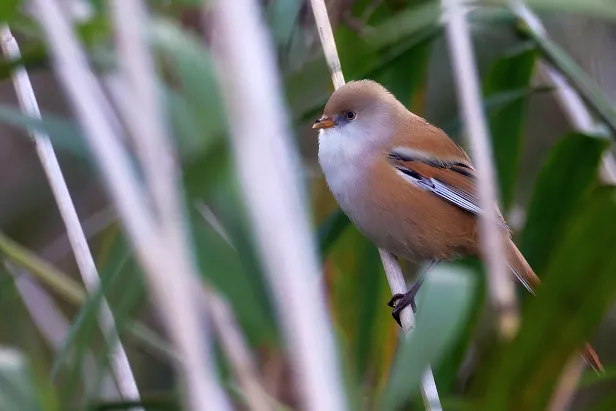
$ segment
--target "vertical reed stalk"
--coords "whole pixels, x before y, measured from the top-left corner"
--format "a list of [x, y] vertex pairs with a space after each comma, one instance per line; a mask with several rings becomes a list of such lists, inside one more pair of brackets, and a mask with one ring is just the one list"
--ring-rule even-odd
[[319, 285], [319, 269], [315, 245], [311, 236], [299, 178], [299, 158], [290, 141], [287, 113], [282, 99], [273, 50], [256, 0], [216, 0], [210, 7], [216, 27], [214, 47], [218, 72], [225, 99], [236, 166], [261, 257], [284, 329], [291, 361], [298, 376], [298, 384], [305, 409], [312, 411], [335, 411], [347, 409], [342, 380], [323, 292]]
[[488, 269], [489, 295], [497, 311], [498, 328], [500, 335], [507, 339], [511, 338], [517, 330], [519, 323], [514, 285], [509, 275], [504, 252], [502, 235], [496, 219], [496, 204], [497, 194], [491, 146], [482, 106], [477, 69], [475, 63], [470, 32], [466, 19], [466, 13], [462, 0], [441, 0], [446, 18], [446, 33], [452, 64], [452, 68], [457, 89], [459, 105], [463, 115], [469, 143], [478, 174], [478, 192], [479, 204], [484, 211], [480, 218], [480, 238]]

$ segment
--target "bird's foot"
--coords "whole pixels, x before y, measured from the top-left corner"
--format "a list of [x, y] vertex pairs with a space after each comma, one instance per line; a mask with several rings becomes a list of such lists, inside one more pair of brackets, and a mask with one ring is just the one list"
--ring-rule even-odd
[[418, 291], [413, 289], [404, 294], [395, 294], [392, 298], [387, 305], [393, 308], [392, 313], [393, 318], [395, 319], [399, 326], [401, 326], [400, 315], [403, 309], [410, 305], [414, 313], [417, 311], [415, 299], [417, 292]]
[[410, 305], [414, 313], [416, 313], [417, 309], [415, 298], [417, 295], [423, 283], [425, 276], [425, 272], [417, 281], [409, 291], [404, 294], [397, 294], [393, 295], [392, 299], [388, 302], [388, 306], [393, 307], [392, 314], [393, 318], [395, 319], [398, 325], [402, 327], [400, 320], [400, 314], [404, 308]]

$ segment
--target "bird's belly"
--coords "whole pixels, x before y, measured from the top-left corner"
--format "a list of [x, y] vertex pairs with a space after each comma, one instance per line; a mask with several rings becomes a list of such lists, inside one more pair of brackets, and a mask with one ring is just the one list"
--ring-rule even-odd
[[407, 210], [404, 221], [399, 220], [378, 202], [378, 198], [374, 198], [374, 193], [369, 192], [364, 178], [357, 174], [353, 174], [346, 177], [339, 175], [332, 181], [328, 180], [328, 185], [340, 207], [362, 234], [379, 248], [411, 261], [420, 261], [431, 258], [424, 252], [423, 247], [417, 247], [418, 243], [415, 239], [413, 224], [408, 224], [412, 219], [412, 209]]
[[474, 230], [474, 219], [471, 215], [419, 188], [409, 187], [400, 194], [384, 198], [385, 194], [382, 190], [370, 190], [369, 187], [374, 187], [383, 182], [366, 180], [371, 178], [367, 175], [362, 178], [339, 180], [329, 186], [341, 208], [349, 217], [363, 235], [380, 248], [408, 260], [418, 262], [435, 259], [446, 260], [461, 254], [469, 254], [468, 248], [474, 241], [472, 234]]

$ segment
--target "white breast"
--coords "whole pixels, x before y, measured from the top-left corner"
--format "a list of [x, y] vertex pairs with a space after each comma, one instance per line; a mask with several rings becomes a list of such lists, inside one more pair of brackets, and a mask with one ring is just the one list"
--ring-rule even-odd
[[364, 138], [354, 122], [341, 127], [319, 130], [319, 161], [329, 187], [343, 210], [349, 214], [353, 214], [353, 205], [360, 206], [356, 202], [361, 200], [361, 194], [364, 188], [362, 184], [365, 180], [365, 175], [374, 157], [374, 152], [370, 148], [370, 139]]

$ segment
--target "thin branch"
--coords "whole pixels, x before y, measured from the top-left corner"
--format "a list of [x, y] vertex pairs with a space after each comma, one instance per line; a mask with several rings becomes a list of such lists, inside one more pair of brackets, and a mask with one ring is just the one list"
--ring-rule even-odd
[[314, 411], [329, 410], [334, 411], [348, 409], [342, 389], [341, 377], [323, 291], [319, 285], [319, 268], [315, 246], [311, 236], [298, 176], [298, 153], [292, 149], [288, 131], [288, 118], [282, 99], [272, 46], [255, 0], [219, 0], [212, 3], [210, 11], [214, 12], [216, 26], [215, 51], [218, 58], [216, 63], [226, 103], [237, 170], [265, 270], [280, 314], [290, 351], [290, 357], [296, 371], [305, 409]]
[[453, 72], [456, 83], [459, 105], [464, 117], [469, 143], [478, 172], [478, 194], [480, 206], [484, 211], [480, 219], [480, 239], [488, 270], [488, 281], [491, 300], [497, 311], [498, 327], [499, 333], [505, 338], [511, 338], [517, 330], [519, 323], [514, 285], [510, 278], [505, 260], [503, 237], [496, 218], [496, 204], [497, 194], [491, 146], [481, 101], [477, 69], [475, 63], [470, 32], [466, 19], [466, 12], [461, 0], [442, 0], [446, 21], [446, 31]]
[[[52, 145], [47, 135], [35, 130], [31, 130], [30, 134], [34, 141], [36, 150], [51, 187], [55, 199], [66, 228], [68, 237], [82, 278], [88, 292], [93, 293], [100, 287], [100, 279], [86, 238], [66, 184]], [[138, 388], [125, 351], [119, 338], [114, 318], [107, 301], [103, 298], [100, 305], [99, 318], [99, 325], [109, 347], [111, 369], [118, 385], [122, 398], [128, 400], [140, 400]], [[24, 68], [17, 68], [12, 77], [21, 110], [29, 116], [41, 119], [39, 107], [27, 73]], [[4, 25], [0, 30], [3, 51], [5, 55], [15, 59], [20, 57], [20, 50], [8, 27]]]
[[[36, 7], [37, 16], [46, 34], [56, 73], [73, 105], [76, 114], [79, 119], [117, 210], [136, 251], [137, 256], [147, 275], [147, 280], [169, 334], [178, 350], [179, 356], [177, 367], [187, 384], [188, 406], [191, 410], [215, 409], [224, 411], [230, 408], [226, 396], [218, 383], [209, 346], [208, 335], [203, 328], [199, 308], [191, 286], [194, 277], [190, 266], [192, 259], [183, 260], [176, 242], [166, 238], [167, 231], [157, 226], [155, 217], [146, 202], [144, 193], [129, 162], [128, 156], [106, 115], [107, 100], [88, 65], [85, 54], [79, 45], [73, 32], [60, 10], [56, 0], [32, 0]], [[143, 31], [142, 15], [132, 15], [128, 23]], [[173, 215], [170, 219], [180, 219], [181, 215]]]
[[[326, 6], [324, 0], [311, 0], [311, 4], [319, 33], [324, 54], [327, 61], [334, 86], [337, 89], [345, 84], [341, 66], [331, 25], [327, 12]], [[386, 275], [392, 294], [402, 294], [406, 293], [407, 289], [403, 274], [398, 262], [395, 257], [386, 251], [379, 249], [379, 252]], [[429, 365], [422, 378], [421, 392], [426, 410], [438, 411], [442, 409], [436, 385], [431, 367]], [[400, 317], [403, 330], [408, 336], [414, 325], [414, 315], [410, 306], [402, 310]]]

